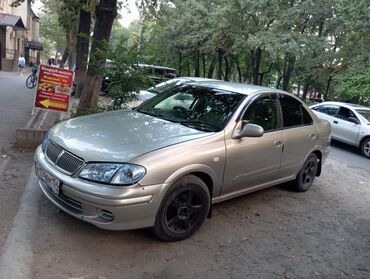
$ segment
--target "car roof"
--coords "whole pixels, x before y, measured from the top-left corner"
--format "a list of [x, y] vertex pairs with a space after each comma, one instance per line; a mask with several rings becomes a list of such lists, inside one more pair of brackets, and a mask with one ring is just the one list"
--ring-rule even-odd
[[355, 109], [361, 109], [370, 110], [370, 107], [368, 107], [361, 105], [349, 103], [342, 102], [330, 101], [326, 101], [328, 102], [323, 102], [319, 104], [318, 104], [314, 106], [321, 105], [326, 105], [324, 104], [332, 105], [336, 105], [345, 107]]
[[269, 92], [289, 94], [290, 93], [280, 90], [256, 85], [252, 85], [233, 82], [230, 82], [219, 80], [205, 78], [193, 77], [181, 77], [177, 79], [185, 79], [189, 81], [187, 84], [192, 84], [194, 81], [194, 85], [198, 85], [210, 88], [234, 92], [246, 95], [248, 95], [259, 92]]

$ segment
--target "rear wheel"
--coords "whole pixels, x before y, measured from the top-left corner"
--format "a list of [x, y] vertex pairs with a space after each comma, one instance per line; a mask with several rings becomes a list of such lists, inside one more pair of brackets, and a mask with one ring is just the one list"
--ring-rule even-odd
[[298, 174], [295, 181], [294, 187], [296, 191], [300, 192], [304, 192], [308, 190], [311, 186], [313, 183], [316, 176], [317, 171], [318, 167], [318, 159], [316, 155], [312, 153], [307, 159]]
[[362, 155], [369, 159], [370, 159], [370, 138], [365, 139], [362, 143], [360, 149], [361, 147], [361, 151]]
[[156, 221], [153, 230], [156, 236], [162, 240], [167, 241], [175, 241], [182, 240], [192, 235], [196, 231], [197, 231], [204, 221], [208, 213], [210, 206], [210, 196], [209, 191], [205, 183], [199, 178], [193, 175], [187, 175], [173, 184], [166, 194], [156, 217]]

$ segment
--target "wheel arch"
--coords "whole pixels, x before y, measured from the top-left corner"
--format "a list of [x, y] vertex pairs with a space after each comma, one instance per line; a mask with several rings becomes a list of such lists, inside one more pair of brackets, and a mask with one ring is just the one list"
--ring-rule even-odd
[[217, 176], [215, 172], [210, 168], [204, 165], [190, 165], [176, 171], [170, 176], [168, 178], [165, 182], [171, 185], [176, 181], [181, 178], [187, 175], [193, 175], [197, 177], [203, 181], [206, 185], [209, 191], [210, 195], [211, 199], [212, 198], [217, 186], [217, 183], [215, 183], [217, 180]]
[[370, 135], [367, 135], [365, 136], [361, 139], [359, 144], [359, 148], [361, 148], [362, 145], [365, 140], [370, 139]]
[[321, 175], [322, 163], [322, 153], [318, 150], [314, 150], [312, 153], [316, 155], [319, 160], [318, 167], [316, 174], [316, 176], [320, 176]]

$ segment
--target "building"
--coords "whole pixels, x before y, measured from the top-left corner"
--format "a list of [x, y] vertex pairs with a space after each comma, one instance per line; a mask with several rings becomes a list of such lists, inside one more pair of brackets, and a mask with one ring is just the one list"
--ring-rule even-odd
[[37, 63], [39, 64], [40, 60], [40, 52], [42, 49], [42, 44], [40, 43], [39, 26], [39, 19], [31, 9], [31, 0], [26, 0], [17, 7], [12, 7], [11, 4], [15, 0], [0, 0], [0, 70], [5, 71], [16, 71], [18, 67], [18, 59], [21, 54], [26, 58], [26, 64]]

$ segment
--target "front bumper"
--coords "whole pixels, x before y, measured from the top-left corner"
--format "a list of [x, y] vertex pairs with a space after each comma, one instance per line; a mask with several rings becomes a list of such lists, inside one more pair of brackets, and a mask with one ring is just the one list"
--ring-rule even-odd
[[153, 226], [155, 222], [155, 218], [167, 185], [163, 184], [144, 186], [137, 184], [133, 186], [113, 186], [100, 184], [86, 181], [74, 176], [70, 176], [62, 173], [55, 168], [47, 159], [39, 146], [35, 153], [35, 161], [40, 166], [48, 173], [61, 181], [60, 190], [58, 196], [54, 194], [43, 180], [39, 179], [39, 185], [46, 197], [56, 206], [67, 213], [77, 218], [95, 225], [101, 228], [111, 230], [120, 230], [144, 228]]

